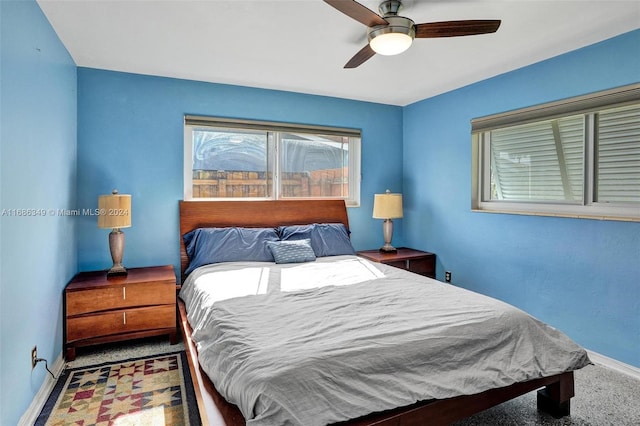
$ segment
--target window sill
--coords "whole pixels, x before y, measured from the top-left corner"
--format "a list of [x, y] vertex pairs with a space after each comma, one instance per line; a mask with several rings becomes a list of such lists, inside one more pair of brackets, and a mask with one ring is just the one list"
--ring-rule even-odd
[[472, 208], [471, 211], [477, 213], [486, 213], [509, 214], [517, 215], [536, 216], [558, 217], [567, 218], [581, 219], [600, 220], [615, 221], [636, 222], [640, 222], [640, 217], [624, 216], [616, 216], [589, 214], [570, 213], [548, 212], [515, 211], [510, 210], [490, 209], [492, 210], [484, 209]]

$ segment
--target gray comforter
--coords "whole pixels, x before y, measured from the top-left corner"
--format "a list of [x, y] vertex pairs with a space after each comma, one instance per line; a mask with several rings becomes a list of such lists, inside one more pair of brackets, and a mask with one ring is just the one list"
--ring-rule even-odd
[[185, 301], [201, 365], [223, 397], [240, 408], [249, 425], [323, 425], [425, 400], [473, 394], [518, 382], [578, 369], [590, 363], [586, 352], [562, 333], [503, 302], [385, 265], [371, 263], [353, 256], [337, 256], [306, 264], [234, 263], [207, 266], [193, 272], [182, 288], [180, 296]]

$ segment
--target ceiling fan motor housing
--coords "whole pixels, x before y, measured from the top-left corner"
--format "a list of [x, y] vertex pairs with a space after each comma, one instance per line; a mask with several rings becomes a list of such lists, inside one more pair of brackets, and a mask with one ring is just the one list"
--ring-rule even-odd
[[390, 24], [376, 26], [369, 28], [368, 37], [369, 42], [376, 37], [383, 34], [394, 33], [406, 34], [413, 39], [415, 38], [415, 32], [414, 21], [408, 18], [399, 16], [385, 16], [385, 20]]

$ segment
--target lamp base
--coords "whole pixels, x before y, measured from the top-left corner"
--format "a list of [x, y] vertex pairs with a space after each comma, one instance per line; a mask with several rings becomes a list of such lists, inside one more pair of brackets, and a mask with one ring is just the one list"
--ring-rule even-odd
[[391, 219], [385, 219], [383, 223], [383, 235], [385, 244], [379, 249], [380, 252], [385, 253], [396, 253], [397, 249], [391, 245], [392, 238], [393, 234], [393, 223]]
[[128, 273], [127, 269], [121, 264], [116, 265], [114, 264], [112, 268], [107, 271], [107, 278], [119, 276], [126, 276]]
[[397, 249], [389, 244], [385, 244], [384, 246], [379, 249], [379, 252], [384, 253], [397, 253]]
[[107, 278], [119, 276], [127, 275], [127, 269], [122, 264], [125, 241], [125, 234], [119, 229], [115, 227], [109, 235], [109, 241], [110, 251], [113, 263], [112, 268], [107, 273]]

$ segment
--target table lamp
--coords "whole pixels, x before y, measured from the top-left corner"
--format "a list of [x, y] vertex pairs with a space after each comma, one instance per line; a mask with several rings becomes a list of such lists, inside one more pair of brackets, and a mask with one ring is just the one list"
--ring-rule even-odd
[[402, 198], [402, 194], [391, 193], [388, 188], [384, 194], [374, 194], [373, 218], [380, 219], [384, 219], [383, 228], [384, 246], [380, 248], [380, 252], [397, 252], [397, 249], [392, 246], [391, 244], [393, 232], [393, 218], [403, 218]]
[[120, 228], [126, 228], [131, 226], [131, 195], [119, 194], [115, 188], [110, 195], [100, 195], [98, 201], [98, 228], [113, 228], [109, 235], [109, 244], [113, 265], [111, 269], [107, 272], [107, 277], [123, 275], [127, 275], [127, 270], [122, 264], [123, 255], [125, 243], [125, 236]]

